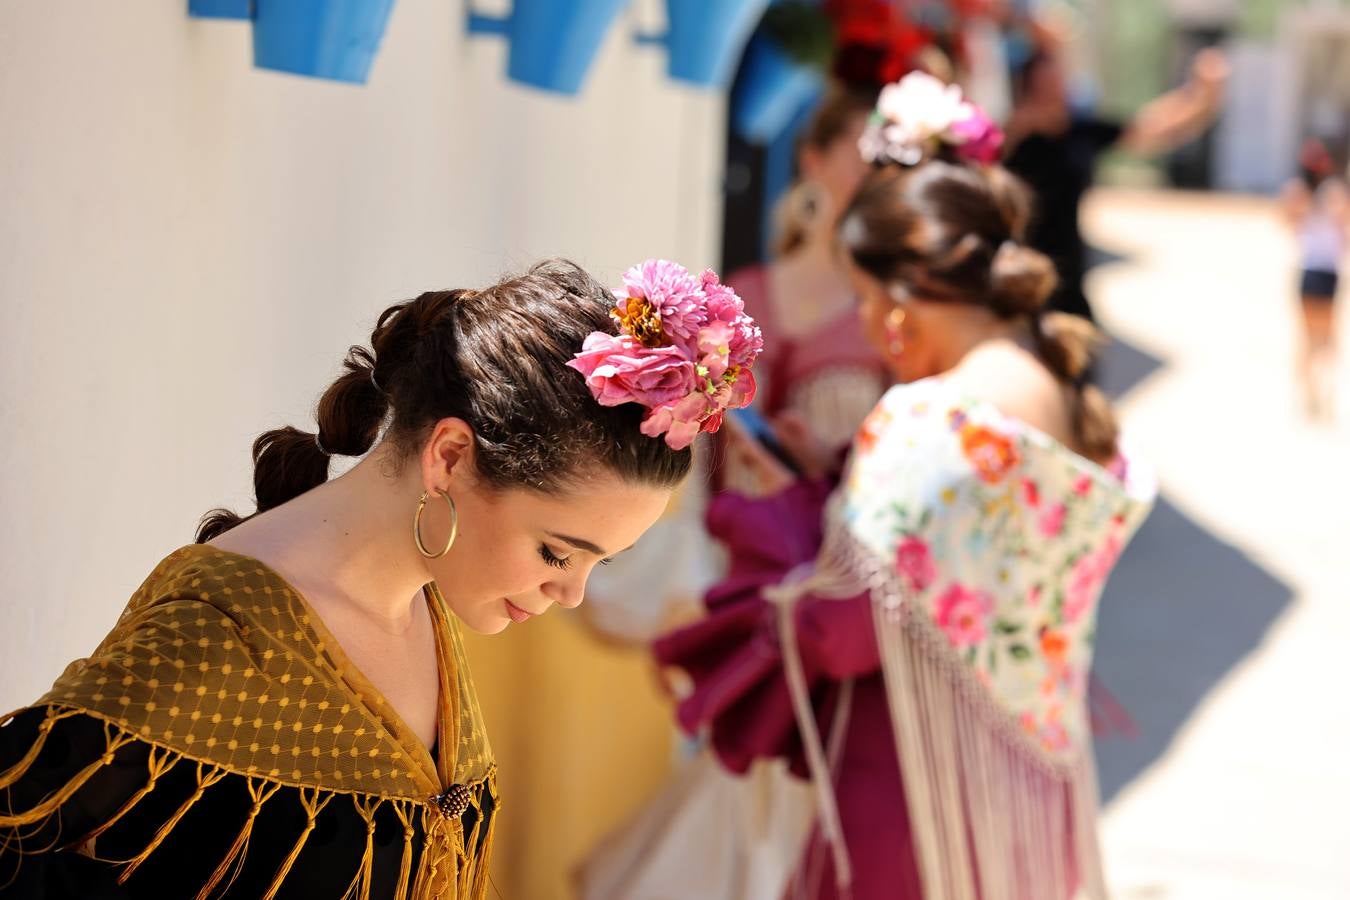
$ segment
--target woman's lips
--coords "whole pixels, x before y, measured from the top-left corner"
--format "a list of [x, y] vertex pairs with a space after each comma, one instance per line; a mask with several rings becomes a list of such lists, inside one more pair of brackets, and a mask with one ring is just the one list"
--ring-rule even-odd
[[533, 614], [515, 605], [508, 600], [504, 600], [509, 617], [516, 623], [522, 623], [533, 617]]

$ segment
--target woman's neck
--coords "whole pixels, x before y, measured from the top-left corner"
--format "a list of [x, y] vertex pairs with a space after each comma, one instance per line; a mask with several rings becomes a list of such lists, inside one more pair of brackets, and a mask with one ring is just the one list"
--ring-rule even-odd
[[[392, 479], [382, 471], [386, 461], [378, 449], [345, 474], [318, 487], [257, 520], [257, 530], [241, 531], [240, 540], [256, 550], [247, 551], [273, 566], [308, 599], [321, 594], [326, 602], [339, 602], [357, 610], [377, 626], [396, 634], [406, 630], [413, 622], [412, 602], [431, 577], [411, 538], [410, 530], [417, 499], [416, 486], [404, 478]], [[232, 541], [220, 541], [228, 550]]]
[[934, 357], [941, 372], [953, 371], [979, 349], [1000, 344], [1012, 345], [1034, 352], [1034, 346], [1026, 321], [1000, 319], [985, 309], [978, 307], [952, 307], [939, 331]]

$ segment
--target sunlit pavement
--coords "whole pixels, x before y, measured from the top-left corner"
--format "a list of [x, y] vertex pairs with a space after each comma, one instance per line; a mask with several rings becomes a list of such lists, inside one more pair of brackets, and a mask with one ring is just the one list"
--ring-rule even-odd
[[[1139, 736], [1103, 738], [1098, 752], [1106, 805], [1101, 839], [1116, 900], [1305, 900], [1350, 897], [1350, 424], [1350, 397], [1342, 396], [1339, 426], [1305, 423], [1292, 376], [1296, 337], [1293, 246], [1271, 202], [1253, 198], [1112, 190], [1095, 193], [1086, 209], [1088, 234], [1096, 245], [1123, 258], [1096, 269], [1089, 287], [1101, 319], [1119, 341], [1106, 364], [1104, 379], [1124, 391], [1120, 406], [1131, 441], [1158, 471], [1164, 500], [1124, 560], [1104, 599], [1097, 673], [1138, 723]], [[1350, 380], [1341, 366], [1342, 395], [1350, 395]]]

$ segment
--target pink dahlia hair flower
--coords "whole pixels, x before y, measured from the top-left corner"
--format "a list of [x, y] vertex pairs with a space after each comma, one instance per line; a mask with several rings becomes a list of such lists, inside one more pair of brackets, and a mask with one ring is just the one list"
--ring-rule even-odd
[[648, 260], [626, 271], [623, 288], [617, 292], [613, 315], [620, 333], [592, 332], [569, 365], [583, 375], [596, 401], [607, 407], [636, 402], [648, 408], [640, 430], [647, 436], [663, 438], [675, 450], [687, 448], [700, 432], [717, 432], [726, 410], [748, 406], [757, 390], [751, 368], [763, 348], [763, 338], [738, 295], [709, 270], [696, 279], [685, 268], [666, 260]]
[[697, 338], [698, 330], [707, 320], [706, 300], [699, 280], [695, 278], [682, 266], [665, 260], [648, 260], [631, 268], [622, 275], [623, 289], [616, 291], [619, 316], [651, 314], [658, 320], [661, 333], [668, 341], [690, 346]]

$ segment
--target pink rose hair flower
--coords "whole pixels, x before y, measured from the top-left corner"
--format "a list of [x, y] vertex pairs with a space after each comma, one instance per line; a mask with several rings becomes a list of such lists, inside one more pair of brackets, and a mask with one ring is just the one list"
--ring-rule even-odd
[[677, 450], [688, 447], [699, 432], [716, 432], [727, 409], [746, 407], [753, 399], [757, 388], [751, 368], [764, 346], [760, 330], [745, 312], [742, 300], [710, 270], [695, 278], [683, 266], [664, 260], [648, 260], [628, 270], [623, 277], [624, 287], [616, 293], [614, 316], [620, 333], [592, 332], [569, 365], [583, 375], [596, 401], [608, 407], [635, 402], [648, 408], [640, 430], [649, 437], [663, 436], [668, 446]]
[[595, 398], [602, 406], [614, 406], [634, 402], [653, 407], [674, 401], [688, 394], [695, 386], [695, 366], [679, 348], [672, 346], [647, 348], [626, 335], [617, 336], [595, 332], [587, 337], [581, 353], [576, 355], [571, 365], [585, 376]]

